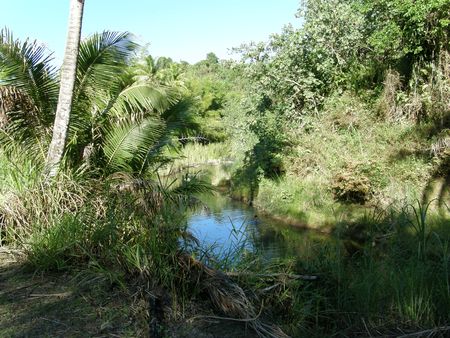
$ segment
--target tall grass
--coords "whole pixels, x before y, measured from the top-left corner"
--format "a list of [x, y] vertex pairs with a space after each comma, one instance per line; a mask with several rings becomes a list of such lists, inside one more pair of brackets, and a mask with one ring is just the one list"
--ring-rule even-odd
[[[350, 336], [395, 335], [448, 325], [450, 320], [449, 273], [450, 268], [448, 226], [450, 221], [435, 218], [438, 214], [429, 210], [427, 205], [419, 205], [368, 213], [353, 223], [343, 222], [337, 225], [343, 229], [335, 232], [339, 239], [309, 236], [304, 238], [303, 250], [295, 250], [297, 257], [286, 257], [268, 261], [257, 253], [249, 253], [235, 269], [246, 273], [236, 273], [240, 282], [257, 295], [259, 304], [272, 314], [286, 332], [294, 337], [320, 337], [333, 335]], [[287, 245], [298, 246], [291, 239], [289, 233], [280, 230], [278, 236], [283, 236]], [[302, 275], [319, 277], [315, 280], [295, 278]], [[347, 241], [358, 242], [359, 246], [347, 247]], [[416, 215], [420, 215], [420, 227], [416, 223]], [[422, 245], [425, 237], [428, 245]]]
[[426, 252], [426, 248], [431, 234], [430, 230], [428, 229], [427, 218], [427, 214], [430, 206], [433, 202], [433, 200], [424, 205], [419, 201], [417, 201], [417, 207], [411, 204], [406, 207], [412, 209], [412, 217], [410, 217], [409, 222], [410, 226], [414, 229], [414, 233], [417, 239], [418, 243], [417, 254], [419, 259], [423, 259]]
[[88, 184], [81, 183], [81, 178], [69, 172], [63, 172], [52, 182], [47, 182], [42, 175], [42, 168], [43, 158], [30, 156], [27, 152], [18, 148], [8, 153], [0, 152], [0, 228], [0, 241], [12, 245], [25, 245], [29, 237], [37, 231], [50, 227], [54, 219], [60, 219], [66, 214], [73, 214], [82, 207], [89, 192]]
[[[378, 213], [352, 214], [353, 221], [337, 215], [348, 211], [333, 209], [335, 203], [328, 191], [325, 195], [326, 178], [323, 186], [314, 184], [314, 180], [292, 180], [288, 177], [277, 182], [263, 180], [256, 201], [287, 213], [326, 209], [342, 229], [336, 232], [338, 240], [309, 239], [305, 249], [296, 251], [297, 256], [266, 261], [258, 252], [249, 251], [236, 230], [234, 249], [218, 256], [211, 253], [208, 260], [196, 261], [186, 249], [196, 246], [186, 227], [185, 211], [189, 204], [189, 181], [176, 185], [119, 175], [108, 180], [82, 179], [68, 173], [59, 175], [53, 184], [44, 183], [24, 156], [22, 167], [35, 174], [22, 177], [8, 175], [7, 169], [0, 173], [7, 178], [2, 186], [1, 221], [3, 242], [25, 246], [30, 266], [44, 271], [82, 269], [102, 274], [115, 283], [126, 286], [139, 284], [144, 295], [157, 285], [174, 295], [175, 308], [184, 309], [184, 302], [206, 294], [216, 309], [224, 314], [245, 320], [258, 316], [259, 309], [279, 323], [285, 331], [295, 337], [319, 337], [334, 334], [351, 336], [356, 335], [395, 334], [444, 325], [450, 321], [450, 291], [449, 282], [450, 260], [448, 220], [434, 214], [430, 205], [421, 204], [395, 208]], [[268, 330], [267, 337], [276, 331], [255, 321], [255, 330]], [[217, 272], [219, 268], [234, 272], [236, 280]], [[317, 280], [305, 280], [294, 276], [317, 275]], [[289, 244], [289, 232], [279, 232]], [[181, 238], [191, 242], [193, 246], [182, 246]]]

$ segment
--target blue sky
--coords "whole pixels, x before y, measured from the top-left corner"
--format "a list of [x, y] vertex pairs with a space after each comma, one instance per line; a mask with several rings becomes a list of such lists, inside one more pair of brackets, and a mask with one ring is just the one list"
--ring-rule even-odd
[[[295, 26], [299, 26], [299, 20], [294, 17], [300, 0], [129, 0], [125, 1], [111, 0], [86, 0], [82, 33], [84, 37], [104, 30], [127, 31], [134, 33], [141, 44], [150, 43], [149, 52], [155, 56], [168, 56], [177, 61], [184, 60], [192, 63], [203, 59], [208, 52], [213, 51], [221, 58], [229, 58], [227, 49], [245, 42], [266, 40], [270, 34], [280, 32], [284, 24], [291, 23]], [[48, 49], [55, 52], [56, 64], [62, 60], [66, 35], [69, 0], [0, 0], [0, 26], [10, 28], [16, 37], [23, 39], [29, 37], [46, 44]]]

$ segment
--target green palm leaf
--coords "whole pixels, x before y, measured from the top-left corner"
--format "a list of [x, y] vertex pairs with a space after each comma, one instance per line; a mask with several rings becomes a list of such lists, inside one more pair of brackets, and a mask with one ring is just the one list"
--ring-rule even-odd
[[174, 133], [178, 135], [189, 136], [189, 134], [193, 132], [199, 128], [198, 124], [195, 120], [193, 114], [191, 114], [190, 109], [192, 105], [192, 100], [188, 98], [185, 98], [172, 105], [169, 109], [165, 110], [161, 116], [167, 125], [167, 129]]
[[125, 88], [118, 96], [111, 108], [111, 114], [119, 119], [131, 114], [136, 115], [141, 115], [147, 113], [152, 113], [155, 111], [161, 113], [177, 102], [179, 94], [177, 90], [170, 87], [158, 86], [151, 84], [146, 83], [142, 84], [134, 84]]
[[[51, 65], [52, 55], [47, 53], [46, 48], [35, 41], [31, 42], [28, 40], [22, 43], [18, 40], [14, 40], [12, 33], [6, 29], [0, 30], [0, 86], [11, 86], [20, 90], [33, 104], [34, 112], [38, 115], [39, 121], [42, 125], [47, 126], [51, 125], [58, 95], [58, 84], [56, 80], [56, 71], [55, 67]], [[26, 115], [29, 112], [21, 112]]]
[[124, 72], [129, 60], [137, 48], [137, 44], [133, 42], [131, 34], [127, 32], [123, 33], [105, 31], [102, 33], [97, 33], [81, 42], [79, 52], [77, 68], [77, 73], [75, 102], [78, 96], [88, 94], [94, 94], [100, 90], [113, 91], [118, 89], [120, 85], [120, 77]]
[[81, 42], [79, 51], [74, 98], [69, 128], [68, 149], [69, 154], [76, 157], [83, 152], [83, 148], [102, 135], [98, 131], [105, 122], [107, 113], [116, 97], [126, 85], [123, 80], [127, 72], [127, 64], [137, 46], [132, 40], [131, 34], [105, 31], [91, 36]]
[[112, 171], [124, 171], [133, 173], [139, 171], [142, 164], [145, 160], [149, 151], [155, 144], [161, 136], [164, 129], [164, 125], [162, 121], [156, 118], [146, 118], [139, 121], [127, 120], [123, 120], [119, 123], [111, 125], [106, 132], [103, 147], [103, 152], [105, 156], [107, 170]]

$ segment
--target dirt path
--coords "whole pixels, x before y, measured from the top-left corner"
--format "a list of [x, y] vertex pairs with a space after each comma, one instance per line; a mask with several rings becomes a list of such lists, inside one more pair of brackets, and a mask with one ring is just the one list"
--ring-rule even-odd
[[115, 290], [104, 291], [105, 282], [101, 280], [94, 281], [95, 276], [87, 276], [84, 281], [81, 276], [63, 274], [55, 275], [51, 274], [41, 275], [27, 271], [16, 255], [0, 248], [0, 337], [131, 337], [140, 336], [139, 329], [132, 318], [133, 305], [124, 294]]
[[[145, 304], [140, 303], [131, 295], [118, 288], [111, 288], [110, 283], [99, 275], [83, 275], [83, 273], [59, 274], [37, 274], [27, 270], [16, 252], [0, 247], [0, 338], [25, 337], [130, 337], [148, 337], [148, 322], [145, 318]], [[254, 333], [242, 326], [231, 323], [214, 321], [193, 324], [185, 322], [170, 323], [162, 337], [228, 338], [247, 337], [257, 337]]]

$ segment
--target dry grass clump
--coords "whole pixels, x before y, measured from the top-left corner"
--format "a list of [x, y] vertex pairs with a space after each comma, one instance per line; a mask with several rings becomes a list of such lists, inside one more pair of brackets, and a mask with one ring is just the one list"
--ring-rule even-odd
[[400, 74], [396, 71], [391, 69], [386, 72], [385, 79], [383, 85], [383, 91], [379, 99], [377, 106], [377, 110], [379, 115], [385, 119], [392, 120], [398, 120], [401, 114], [399, 110], [397, 98], [397, 94], [401, 88], [402, 84]]
[[334, 178], [332, 188], [335, 199], [342, 202], [348, 203], [352, 203], [365, 204], [370, 198], [372, 188], [371, 190], [370, 182], [368, 178], [364, 176], [355, 176], [351, 173], [348, 172], [339, 174]]
[[431, 154], [435, 157], [444, 157], [446, 153], [448, 153], [450, 149], [450, 129], [446, 129], [442, 134], [444, 134], [440, 137], [431, 145], [430, 150]]
[[359, 163], [348, 163], [345, 168], [334, 176], [332, 182], [331, 187], [335, 200], [346, 203], [351, 203], [364, 204], [371, 199], [373, 192], [373, 188], [370, 180], [362, 171], [359, 167]]
[[376, 107], [378, 114], [385, 120], [398, 123], [405, 120], [412, 121], [417, 121], [423, 117], [425, 108], [424, 100], [415, 83], [411, 92], [404, 91], [402, 78], [397, 71], [390, 69], [386, 72], [384, 83], [383, 81], [383, 90]]
[[45, 229], [52, 225], [54, 220], [61, 219], [66, 213], [74, 214], [83, 207], [89, 193], [89, 188], [85, 185], [79, 183], [71, 177], [61, 173], [55, 182], [46, 182], [43, 178], [34, 182], [26, 188], [18, 190], [10, 189], [2, 193], [2, 198], [0, 205], [0, 223], [2, 235], [2, 240], [9, 242], [13, 244], [16, 239], [22, 242], [36, 231]]
[[376, 107], [379, 115], [388, 121], [397, 122], [407, 120], [417, 122], [425, 121], [431, 119], [438, 123], [441, 129], [448, 125], [450, 117], [450, 52], [442, 50], [436, 62], [427, 64], [418, 64], [414, 67], [409, 83], [404, 83], [404, 81], [397, 71], [390, 69], [386, 72], [383, 90]]

